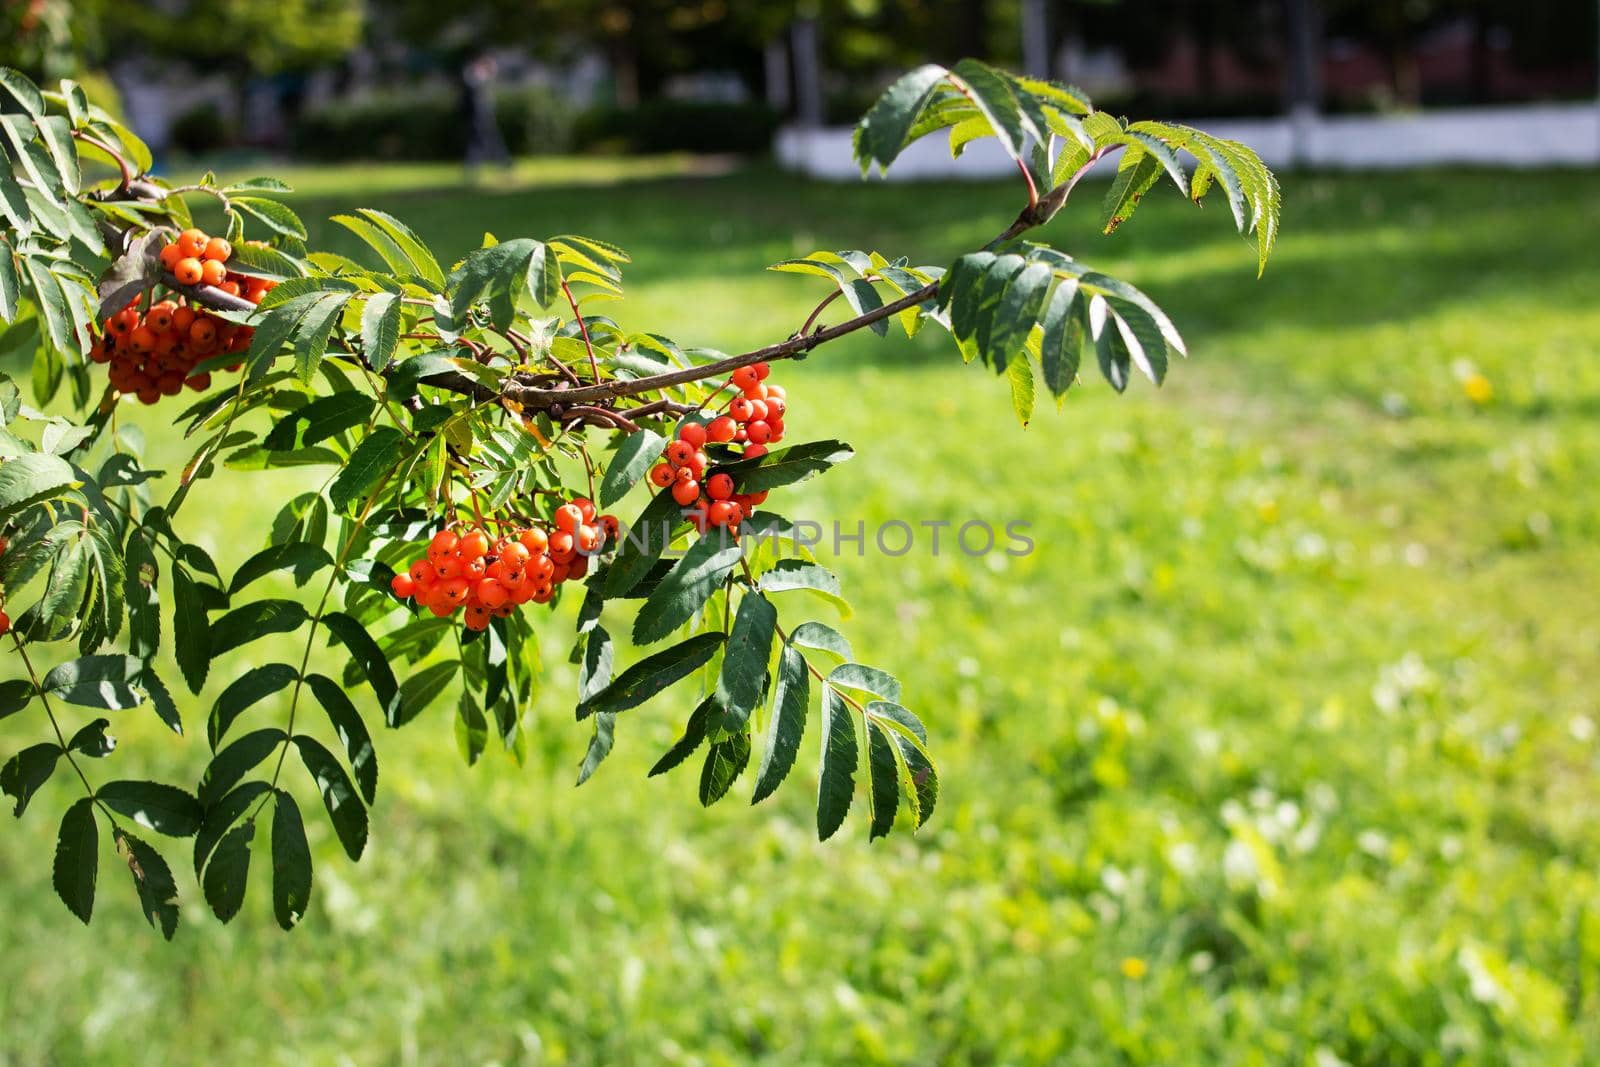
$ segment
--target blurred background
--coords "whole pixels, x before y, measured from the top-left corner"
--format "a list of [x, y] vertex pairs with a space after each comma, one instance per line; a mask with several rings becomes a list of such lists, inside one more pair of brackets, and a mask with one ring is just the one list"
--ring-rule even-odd
[[[969, 55], [1079, 83], [1109, 110], [1239, 132], [1281, 168], [1286, 216], [1264, 279], [1223, 208], [1196, 209], [1163, 185], [1113, 238], [1098, 233], [1098, 186], [1086, 182], [1046, 233], [1052, 244], [1151, 293], [1183, 329], [1192, 353], [1159, 391], [1137, 382], [1122, 398], [1094, 379], [1020, 428], [1003, 384], [962, 363], [946, 337], [851, 337], [775, 374], [788, 386], [793, 437], [848, 439], [859, 457], [772, 503], [822, 522], [1028, 520], [1039, 549], [1028, 558], [822, 553], [853, 595], [855, 617], [803, 601], [783, 608], [841, 626], [863, 660], [896, 668], [942, 759], [943, 795], [929, 827], [868, 846], [859, 817], [827, 845], [814, 842], [815, 721], [799, 769], [774, 799], [750, 810], [748, 780], [710, 811], [697, 806], [693, 770], [645, 779], [690, 710], [661, 700], [619, 719], [617, 750], [591, 783], [572, 788], [588, 733], [572, 721], [571, 602], [543, 627], [548, 674], [521, 763], [496, 750], [466, 767], [448, 695], [404, 731], [379, 737], [381, 776], [367, 857], [349, 865], [324, 822], [308, 823], [318, 861], [312, 912], [293, 935], [272, 925], [262, 844], [243, 913], [227, 928], [212, 920], [175, 843], [185, 925], [170, 946], [142, 922], [128, 877], [104, 856], [94, 926], [81, 927], [51, 895], [48, 860], [72, 784], [58, 778], [0, 836], [0, 1065], [161, 1062], [609, 1064], [1580, 1064], [1600, 1061], [1600, 453], [1600, 31], [1595, 0], [979, 0], [727, 3], [3, 0], [0, 60], [42, 78], [75, 77], [149, 139], [169, 175], [287, 176], [315, 247], [364, 254], [327, 216], [361, 205], [393, 211], [449, 257], [496, 236], [589, 233], [633, 252], [622, 324], [736, 352], [789, 335], [823, 292], [763, 266], [817, 249], [863, 248], [938, 264], [981, 244], [1015, 217], [1021, 192], [974, 150], [950, 179], [942, 143], [905, 160], [917, 186], [855, 179], [843, 129], [904, 66]], [[217, 694], [251, 663], [296, 654], [268, 639], [218, 665], [177, 742], [147, 711], [121, 716], [107, 775], [198, 780], [208, 758], [198, 727]], [[228, 572], [259, 547], [279, 503], [317, 480], [287, 471], [220, 475], [184, 522]], [[132, 411], [156, 465], [179, 469], [193, 447], [159, 417]], [[38, 739], [20, 715], [0, 730], [0, 758]], [[25, 381], [26, 355], [9, 353], [2, 369]]]

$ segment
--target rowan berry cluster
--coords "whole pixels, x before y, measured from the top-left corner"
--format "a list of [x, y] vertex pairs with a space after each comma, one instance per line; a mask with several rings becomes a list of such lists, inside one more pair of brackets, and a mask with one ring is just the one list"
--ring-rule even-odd
[[736, 532], [740, 522], [749, 517], [766, 498], [766, 491], [740, 495], [730, 474], [712, 470], [712, 460], [704, 450], [706, 444], [742, 444], [742, 452], [734, 458], [753, 458], [766, 454], [769, 445], [783, 439], [786, 395], [782, 386], [764, 384], [771, 367], [765, 361], [737, 369], [723, 388], [733, 387], [741, 391], [727, 403], [725, 412], [706, 423], [684, 422], [676, 438], [664, 450], [664, 460], [648, 473], [653, 486], [669, 490], [677, 503], [690, 511], [690, 519], [701, 533], [714, 526]]
[[463, 609], [467, 630], [485, 630], [493, 617], [509, 617], [517, 606], [530, 602], [541, 604], [551, 601], [559, 584], [586, 576], [590, 558], [616, 542], [620, 527], [614, 515], [597, 515], [593, 502], [579, 497], [557, 508], [550, 531], [538, 526], [519, 528], [496, 539], [479, 526], [458, 534], [447, 528], [434, 535], [424, 556], [391, 581], [391, 590], [402, 599], [412, 599], [438, 617], [448, 617]]
[[226, 265], [233, 254], [232, 244], [221, 237], [211, 237], [199, 229], [189, 228], [160, 251], [160, 263], [182, 285], [208, 285], [257, 304], [277, 284], [269, 279], [230, 272]]
[[[135, 395], [145, 404], [154, 404], [163, 396], [176, 396], [185, 385], [202, 392], [210, 386], [210, 372], [194, 373], [199, 363], [219, 354], [241, 353], [249, 347], [254, 330], [225, 320], [200, 307], [189, 306], [183, 298], [158, 300], [140, 314], [137, 298], [105, 321], [103, 333], [93, 341], [89, 352], [92, 361], [109, 365], [108, 382], [120, 393]], [[208, 236], [198, 229], [189, 229], [164, 248], [160, 254], [163, 265], [183, 284], [208, 284], [257, 303], [277, 284], [271, 280], [229, 273], [224, 265], [233, 252], [228, 241]], [[238, 363], [227, 368], [236, 372]]]

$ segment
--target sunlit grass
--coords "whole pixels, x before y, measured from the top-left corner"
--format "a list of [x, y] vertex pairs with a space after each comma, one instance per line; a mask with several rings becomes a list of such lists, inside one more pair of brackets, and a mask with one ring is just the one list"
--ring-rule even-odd
[[[244, 913], [226, 929], [209, 918], [176, 845], [187, 926], [170, 947], [142, 924], [126, 874], [104, 861], [95, 926], [84, 930], [52, 898], [47, 859], [71, 784], [55, 781], [0, 838], [7, 934], [0, 963], [0, 1062], [100, 1062], [125, 1058], [131, 1035], [169, 1061], [698, 1063], [1291, 1063], [1582, 1062], [1600, 1054], [1596, 682], [1600, 375], [1600, 211], [1591, 173], [1288, 178], [1281, 256], [1262, 281], [1223, 213], [1157, 197], [1113, 240], [1097, 236], [1091, 203], [1052, 224], [1055, 241], [1150, 290], [1189, 336], [1193, 355], [1158, 393], [1141, 381], [1120, 399], [1095, 379], [1021, 429], [1000, 382], [960, 361], [944, 338], [852, 338], [785, 368], [795, 436], [849, 439], [858, 459], [770, 501], [788, 514], [842, 522], [1026, 520], [1038, 549], [1025, 558], [944, 553], [832, 558], [857, 606], [846, 626], [862, 658], [897, 669], [943, 760], [941, 810], [923, 835], [868, 846], [858, 819], [825, 846], [811, 832], [815, 723], [795, 778], [766, 806], [747, 808], [748, 780], [710, 812], [696, 804], [691, 770], [644, 779], [689, 710], [666, 699], [622, 717], [617, 752], [589, 786], [570, 788], [588, 735], [573, 721], [569, 626], [550, 625], [530, 763], [462, 767], [445, 703], [380, 744], [381, 775], [369, 857], [352, 867], [319, 821], [313, 914], [293, 936], [272, 927], [260, 848]], [[814, 248], [868, 247], [934, 264], [989, 237], [1015, 212], [1005, 186], [812, 185], [760, 169], [718, 179], [653, 178], [607, 188], [394, 192], [428, 183], [404, 169], [296, 176], [308, 220], [368, 202], [399, 213], [453, 255], [494, 234], [594, 233], [635, 253], [624, 322], [732, 351], [788, 336], [820, 293], [807, 280], [761, 273], [766, 263]], [[184, 529], [233, 565], [258, 545], [277, 503], [301, 475], [225, 477], [183, 517]], [[197, 779], [206, 759], [199, 724], [226, 679], [290, 646], [262, 641], [184, 706], [191, 739], [165, 744], [147, 712], [117, 720], [124, 747], [97, 772], [137, 776], [144, 766]], [[159, 422], [133, 411], [168, 465], [188, 454]], [[835, 619], [829, 607], [786, 594], [785, 615]], [[0, 752], [34, 741], [28, 721], [5, 722]], [[315, 237], [356, 251], [326, 224]]]

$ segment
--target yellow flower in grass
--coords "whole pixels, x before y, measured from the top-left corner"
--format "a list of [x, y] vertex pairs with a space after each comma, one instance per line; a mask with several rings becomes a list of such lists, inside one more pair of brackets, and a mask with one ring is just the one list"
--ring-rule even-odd
[[1461, 381], [1463, 391], [1469, 400], [1476, 405], [1482, 406], [1494, 400], [1494, 388], [1490, 380], [1481, 373], [1474, 372], [1465, 376]]
[[1122, 959], [1120, 966], [1121, 972], [1125, 978], [1132, 980], [1140, 980], [1145, 977], [1148, 972], [1148, 965], [1142, 958], [1129, 956]]

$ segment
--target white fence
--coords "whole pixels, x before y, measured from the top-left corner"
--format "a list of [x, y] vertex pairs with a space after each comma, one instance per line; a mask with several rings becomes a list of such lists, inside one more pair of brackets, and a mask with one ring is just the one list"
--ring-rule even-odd
[[[1210, 120], [1189, 123], [1218, 136], [1240, 140], [1254, 148], [1270, 166], [1283, 167], [1298, 163], [1317, 167], [1349, 169], [1400, 169], [1448, 164], [1521, 167], [1600, 164], [1600, 104], [1570, 104], [1451, 110], [1399, 115]], [[944, 137], [935, 135], [910, 146], [889, 171], [890, 180], [946, 178], [988, 178], [1012, 172], [1015, 166], [992, 139], [971, 143], [959, 160], [951, 160]], [[851, 156], [851, 129], [790, 127], [780, 130], [773, 148], [781, 165], [821, 179], [857, 178], [859, 171]]]

